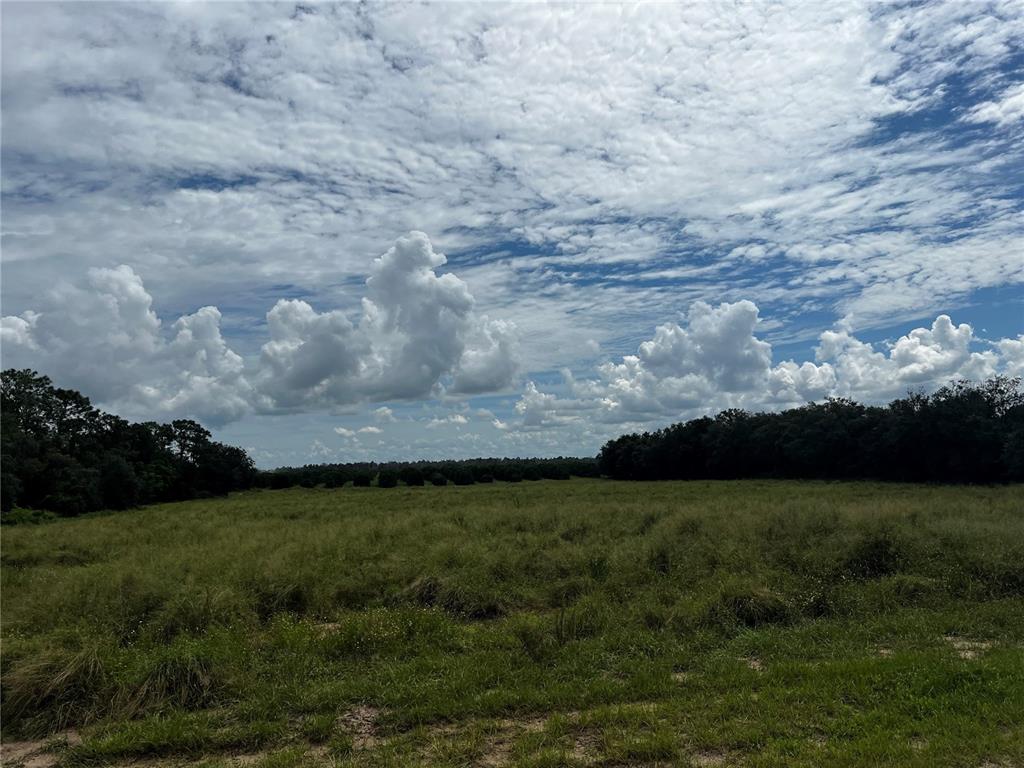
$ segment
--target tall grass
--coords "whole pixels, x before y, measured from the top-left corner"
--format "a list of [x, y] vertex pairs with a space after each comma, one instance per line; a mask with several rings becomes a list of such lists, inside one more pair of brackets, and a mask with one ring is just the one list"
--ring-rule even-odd
[[[4, 739], [85, 726], [87, 743], [75, 753], [78, 761], [308, 743], [359, 743], [341, 717], [354, 707], [372, 703], [395, 750], [430, 764], [418, 726], [551, 712], [591, 712], [602, 724], [606, 759], [687, 761], [693, 751], [675, 735], [683, 723], [695, 743], [718, 739], [723, 750], [789, 748], [793, 765], [804, 759], [793, 741], [803, 729], [849, 737], [848, 764], [872, 764], [874, 744], [913, 722], [939, 745], [941, 730], [975, 739], [971, 754], [1014, 755], [1024, 741], [1009, 712], [1024, 701], [1024, 513], [1020, 488], [923, 487], [861, 483], [754, 482], [634, 483], [578, 480], [509, 485], [268, 491], [32, 525], [5, 526], [3, 533], [2, 710]], [[946, 635], [977, 637], [991, 643], [971, 679], [961, 679]], [[652, 701], [665, 709], [657, 722], [619, 734], [607, 707]], [[553, 743], [523, 735], [523, 765], [571, 737], [555, 734]], [[747, 703], [753, 660], [775, 673], [760, 676], [761, 705]], [[905, 669], [864, 689], [858, 680], [906, 659]], [[937, 765], [952, 754], [937, 748], [924, 753]], [[366, 750], [349, 746], [343, 759], [366, 758]]]

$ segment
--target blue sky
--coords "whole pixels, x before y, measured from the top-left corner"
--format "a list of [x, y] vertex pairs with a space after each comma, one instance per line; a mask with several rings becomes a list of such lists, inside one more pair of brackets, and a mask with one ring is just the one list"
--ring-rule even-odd
[[455, 456], [590, 454], [609, 437], [731, 407], [781, 408], [833, 395], [878, 401], [957, 378], [1024, 374], [1024, 10], [1019, 2], [627, 5], [451, 4], [432, 5], [144, 4], [24, 4], [3, 3], [2, 289], [4, 366], [34, 367], [130, 419], [197, 418], [223, 439], [247, 447], [262, 466], [322, 461]]

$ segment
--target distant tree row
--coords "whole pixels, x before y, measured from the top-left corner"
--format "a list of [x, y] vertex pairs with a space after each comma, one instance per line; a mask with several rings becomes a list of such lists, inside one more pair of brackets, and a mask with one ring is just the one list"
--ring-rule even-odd
[[752, 413], [730, 409], [717, 415], [679, 423], [654, 432], [624, 435], [603, 445], [597, 461], [602, 475], [633, 480], [758, 477], [847, 479], [860, 478], [921, 482], [979, 483], [1024, 481], [1024, 399], [1020, 379], [997, 377], [980, 384], [962, 381], [943, 387], [932, 395], [912, 394], [881, 407], [867, 406], [842, 398], [775, 413]]
[[547, 479], [568, 479], [572, 476], [594, 477], [598, 475], [596, 459], [590, 458], [559, 458], [546, 459], [494, 458], [432, 462], [362, 463], [309, 465], [298, 468], [284, 468], [260, 473], [257, 482], [259, 486], [277, 489], [297, 486], [337, 488], [351, 483], [354, 487], [376, 485], [383, 488], [395, 487], [400, 484], [408, 486], [442, 485], [470, 485], [478, 483], [505, 482], [516, 482]]
[[194, 420], [176, 420], [169, 424], [131, 422], [93, 407], [88, 398], [74, 390], [55, 388], [47, 377], [30, 370], [7, 369], [0, 374], [0, 429], [2, 433], [2, 456], [0, 460], [0, 494], [4, 513], [16, 506], [48, 510], [68, 517], [100, 509], [123, 509], [144, 503], [179, 500], [221, 494], [251, 486], [257, 474], [245, 450], [212, 441], [210, 433]]

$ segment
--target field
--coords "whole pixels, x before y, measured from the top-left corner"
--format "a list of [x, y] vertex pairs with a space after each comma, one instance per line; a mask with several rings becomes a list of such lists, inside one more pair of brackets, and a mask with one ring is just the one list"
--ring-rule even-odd
[[461, 766], [1024, 766], [1024, 494], [1021, 487], [931, 487], [861, 483], [755, 482], [631, 483], [577, 479], [464, 487], [304, 489], [266, 491], [2, 529], [3, 765], [50, 765]]

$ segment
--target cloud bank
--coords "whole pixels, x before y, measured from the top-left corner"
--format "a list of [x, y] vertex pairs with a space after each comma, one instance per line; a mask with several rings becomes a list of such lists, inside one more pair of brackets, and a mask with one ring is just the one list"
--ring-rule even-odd
[[[249, 411], [325, 410], [354, 404], [439, 397], [448, 391], [464, 394], [501, 390], [511, 384], [519, 364], [515, 325], [477, 315], [468, 286], [453, 274], [434, 271], [446, 264], [445, 256], [434, 251], [427, 235], [414, 231], [402, 237], [372, 265], [359, 315], [354, 322], [342, 309], [319, 312], [302, 299], [280, 299], [265, 316], [270, 339], [262, 345], [258, 359], [249, 365], [224, 342], [220, 311], [211, 305], [176, 320], [167, 338], [141, 278], [129, 266], [90, 269], [86, 286], [61, 285], [50, 294], [48, 308], [2, 318], [5, 365], [36, 365], [64, 385], [82, 388], [100, 401], [131, 413], [144, 412], [156, 415], [193, 415], [217, 425], [237, 419]], [[384, 407], [376, 412], [386, 421], [391, 412]]]
[[730, 408], [779, 409], [831, 397], [846, 397], [865, 402], [880, 402], [904, 394], [911, 389], [933, 389], [956, 378], [979, 380], [998, 374], [1019, 375], [1024, 368], [1024, 336], [992, 342], [977, 338], [969, 324], [954, 325], [949, 316], [940, 314], [928, 328], [917, 328], [881, 349], [858, 339], [846, 328], [822, 332], [813, 362], [782, 361], [772, 365], [772, 346], [755, 334], [759, 321], [758, 307], [748, 300], [711, 306], [701, 301], [693, 305], [681, 324], [672, 322], [657, 326], [653, 338], [640, 344], [636, 354], [600, 364], [593, 378], [578, 379], [566, 370], [563, 375], [569, 395], [561, 397], [542, 391], [533, 381], [528, 382], [515, 408], [518, 418], [511, 426], [525, 430], [549, 429], [596, 421], [612, 424], [641, 424], [679, 420]]

